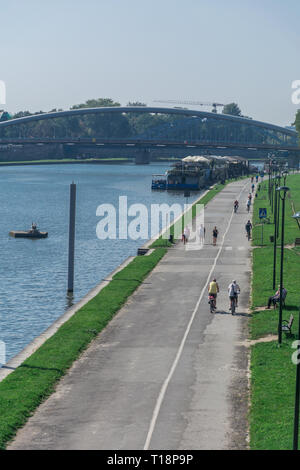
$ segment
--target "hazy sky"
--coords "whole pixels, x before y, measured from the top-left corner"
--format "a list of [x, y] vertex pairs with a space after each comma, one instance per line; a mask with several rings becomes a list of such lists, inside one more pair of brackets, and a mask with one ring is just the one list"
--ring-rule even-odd
[[108, 97], [126, 105], [128, 101], [138, 100], [154, 106], [153, 100], [160, 99], [230, 102], [237, 102], [245, 115], [261, 120], [283, 125], [289, 125], [294, 119], [297, 108], [291, 101], [291, 85], [293, 80], [300, 80], [299, 54], [300, 50], [300, 0], [8, 0], [0, 0], [1, 37], [0, 48], [0, 79], [7, 83], [7, 110], [13, 112], [26, 109], [33, 111], [66, 108], [91, 98]]

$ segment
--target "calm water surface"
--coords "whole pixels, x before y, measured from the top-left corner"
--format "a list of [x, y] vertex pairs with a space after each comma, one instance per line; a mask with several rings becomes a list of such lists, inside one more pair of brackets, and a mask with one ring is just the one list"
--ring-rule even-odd
[[[58, 165], [7, 167], [0, 168], [0, 254], [0, 340], [6, 343], [6, 360], [10, 359], [61, 316], [69, 305], [66, 293], [67, 283], [69, 195], [69, 186], [73, 179], [77, 186], [76, 241], [74, 303], [79, 300], [130, 255], [135, 255], [137, 248], [143, 244], [145, 240], [99, 240], [96, 235], [96, 226], [100, 219], [96, 215], [96, 209], [100, 204], [109, 203], [118, 207], [119, 196], [127, 196], [129, 205], [135, 203], [142, 203], [149, 207], [153, 203], [184, 203], [183, 194], [151, 191], [151, 177], [153, 173], [163, 173], [170, 166], [166, 163], [141, 166], [130, 165], [94, 165], [90, 164], [72, 165]], [[9, 231], [29, 229], [33, 220], [41, 230], [49, 231], [48, 239], [39, 240], [17, 239], [9, 237]], [[200, 193], [194, 193], [189, 202], [198, 197]]]

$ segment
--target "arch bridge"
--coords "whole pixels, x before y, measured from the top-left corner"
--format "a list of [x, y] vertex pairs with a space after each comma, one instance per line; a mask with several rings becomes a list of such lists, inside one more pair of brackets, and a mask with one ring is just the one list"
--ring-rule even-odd
[[139, 154], [146, 160], [156, 153], [166, 156], [197, 154], [201, 152], [230, 155], [238, 155], [254, 159], [264, 158], [270, 152], [281, 155], [299, 155], [298, 135], [295, 130], [247, 118], [208, 112], [177, 108], [147, 107], [129, 107], [83, 108], [32, 115], [0, 122], [0, 147], [17, 145], [25, 149], [27, 145], [37, 145], [54, 144], [63, 146], [65, 153], [70, 155], [83, 151], [106, 154], [114, 149], [116, 154]]

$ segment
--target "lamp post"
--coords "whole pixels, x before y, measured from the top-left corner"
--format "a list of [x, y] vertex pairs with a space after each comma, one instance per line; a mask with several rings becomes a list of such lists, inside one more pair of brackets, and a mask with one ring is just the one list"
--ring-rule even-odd
[[[300, 348], [300, 309], [299, 311], [298, 336], [298, 347], [296, 375], [295, 399], [294, 416], [294, 427], [293, 446], [293, 450], [298, 450], [298, 444], [299, 422], [299, 417], [300, 385], [300, 362], [299, 358]], [[292, 216], [292, 217], [297, 220], [299, 226], [300, 212], [297, 213]]]
[[[274, 194], [275, 178], [274, 174], [271, 178], [271, 199], [270, 204], [271, 202], [271, 209], [273, 215], [274, 212]], [[276, 191], [276, 186], [275, 189]]]
[[284, 179], [284, 187], [286, 184], [286, 179], [288, 175], [289, 172], [286, 170], [282, 172], [284, 173], [282, 174]]
[[280, 297], [279, 312], [278, 335], [278, 341], [279, 345], [281, 345], [282, 339], [282, 312], [283, 300], [282, 296], [283, 288], [283, 272], [284, 250], [284, 233], [285, 211], [285, 204], [286, 194], [291, 189], [285, 186], [280, 186], [275, 190], [279, 192], [279, 196], [282, 201], [282, 216], [281, 239], [281, 253], [280, 276]]
[[271, 169], [272, 161], [271, 156], [268, 156], [269, 160], [268, 177], [268, 190], [269, 202], [270, 200], [271, 188], [270, 184], [271, 174]]
[[[280, 198], [278, 198], [277, 207], [277, 230], [276, 234], [277, 240], [279, 237], [279, 228], [280, 212]], [[278, 177], [279, 175], [278, 182], [278, 187], [282, 186], [281, 185], [281, 176], [279, 173]]]
[[273, 266], [273, 290], [275, 289], [276, 285], [276, 268], [277, 248], [277, 242], [279, 219], [279, 215], [277, 207], [279, 204], [278, 205], [279, 200], [278, 196], [277, 189], [280, 185], [280, 177], [278, 174], [275, 178], [275, 200], [274, 221], [274, 235]]

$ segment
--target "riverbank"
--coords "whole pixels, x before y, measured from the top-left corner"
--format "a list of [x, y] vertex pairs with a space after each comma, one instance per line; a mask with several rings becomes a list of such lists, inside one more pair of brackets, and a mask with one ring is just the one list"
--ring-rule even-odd
[[39, 165], [46, 165], [69, 164], [118, 164], [131, 163], [132, 160], [124, 158], [96, 159], [90, 158], [92, 159], [65, 159], [51, 160], [53, 159], [45, 160], [19, 161], [13, 162], [0, 162], [0, 166], [16, 166]]
[[[245, 214], [233, 214], [232, 201], [239, 196], [244, 201], [248, 192], [248, 182], [239, 181], [231, 184], [210, 201], [206, 222], [208, 238], [203, 249], [186, 248], [181, 242], [173, 246], [101, 334], [97, 336], [56, 387], [55, 393], [45, 401], [19, 433], [8, 449], [120, 449], [241, 448], [246, 448], [247, 378], [247, 347], [241, 344], [245, 337], [248, 318], [249, 284], [249, 244], [237, 226], [243, 226]], [[228, 314], [228, 298], [226, 288], [234, 272], [243, 287], [239, 310], [235, 316]], [[218, 300], [218, 311], [212, 316], [207, 304], [207, 284], [214, 273], [220, 280], [222, 291]], [[221, 229], [217, 248], [211, 245], [210, 235], [214, 223]], [[158, 248], [148, 256], [137, 258], [144, 260], [163, 248]], [[240, 246], [238, 251], [231, 251], [232, 246]]]
[[[0, 193], [2, 217], [0, 223], [1, 279], [2, 290], [0, 324], [0, 341], [6, 342], [6, 360], [11, 359], [54, 322], [69, 307], [83, 298], [93, 287], [97, 285], [129, 256], [135, 256], [143, 241], [129, 237], [125, 240], [113, 239], [100, 240], [97, 236], [96, 229], [101, 218], [96, 213], [98, 206], [107, 203], [112, 204], [118, 213], [120, 197], [127, 196], [128, 205], [142, 202], [150, 212], [152, 204], [169, 204], [178, 203], [182, 206], [184, 199], [182, 193], [151, 191], [152, 173], [165, 171], [167, 164], [153, 164], [146, 166], [138, 166], [130, 163], [119, 165], [99, 165], [95, 164], [3, 167], [0, 172]], [[76, 246], [75, 281], [73, 296], [66, 296], [69, 202], [69, 185], [73, 180], [77, 185]], [[36, 222], [40, 230], [49, 232], [48, 239], [35, 241], [22, 239], [15, 240], [8, 236], [10, 230], [25, 230], [30, 227], [32, 221]], [[191, 194], [191, 201], [199, 197], [200, 193]], [[142, 238], [148, 239], [150, 230]]]
[[[98, 159], [94, 158], [84, 159], [59, 159], [55, 160], [51, 159], [41, 160], [4, 162], [0, 161], [0, 166], [21, 166], [32, 165], [71, 164], [116, 164], [123, 164], [134, 163], [136, 159], [124, 158], [104, 158]], [[155, 163], [173, 163], [181, 160], [176, 158], [159, 158], [152, 162]]]
[[[148, 274], [165, 254], [167, 249], [162, 247], [156, 249], [148, 256], [134, 258], [132, 262], [121, 271], [114, 276], [112, 281], [94, 298], [80, 309], [50, 338], [31, 356], [27, 359], [14, 371], [0, 383], [0, 447], [4, 448], [7, 442], [15, 433], [18, 428], [24, 425], [30, 415], [44, 399], [53, 393], [56, 384], [97, 334], [101, 331]], [[217, 191], [213, 190], [211, 194], [215, 195]]]
[[167, 249], [160, 248], [156, 250], [149, 256], [134, 258], [131, 263], [120, 272], [114, 275], [111, 282], [97, 295], [79, 310], [50, 338], [34, 353], [27, 359], [14, 371], [0, 383], [0, 449], [4, 448], [6, 443], [25, 422], [40, 403], [54, 391], [54, 387], [86, 347], [107, 324], [128, 298], [143, 281], [148, 274], [165, 254]]
[[[290, 189], [290, 194], [286, 200], [285, 235], [284, 264], [284, 285], [288, 292], [283, 313], [283, 320], [289, 320], [291, 314], [295, 317], [291, 335], [282, 332], [282, 346], [278, 347], [277, 337], [278, 333], [278, 308], [269, 310], [265, 309], [269, 297], [274, 295], [273, 286], [273, 262], [274, 252], [270, 237], [274, 232], [273, 216], [268, 198], [268, 181], [264, 182], [255, 201], [253, 222], [254, 226], [253, 235], [253, 271], [252, 294], [252, 318], [250, 323], [251, 339], [258, 342], [252, 346], [251, 355], [251, 404], [250, 419], [251, 449], [258, 450], [285, 450], [292, 449], [293, 441], [293, 421], [295, 392], [296, 367], [292, 361], [292, 355], [295, 351], [292, 346], [293, 342], [297, 337], [297, 330], [299, 310], [299, 281], [300, 277], [299, 248], [294, 246], [295, 239], [300, 235], [297, 223], [291, 216], [300, 209], [300, 174], [288, 176], [286, 184]], [[261, 225], [258, 214], [261, 207], [266, 208], [272, 223], [264, 225], [264, 234], [263, 247], [261, 247]], [[277, 273], [275, 287], [276, 291], [279, 283], [281, 247], [279, 235], [277, 253]]]

